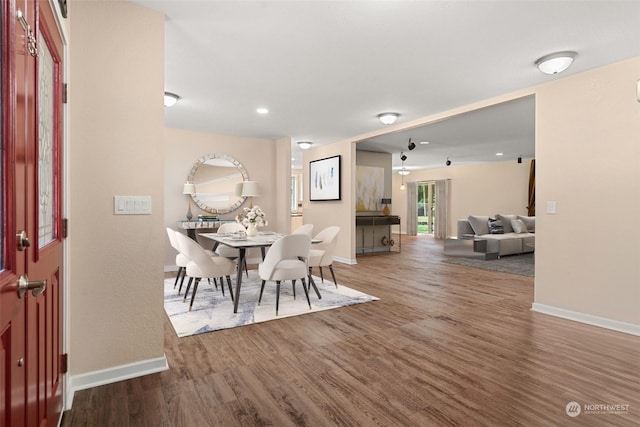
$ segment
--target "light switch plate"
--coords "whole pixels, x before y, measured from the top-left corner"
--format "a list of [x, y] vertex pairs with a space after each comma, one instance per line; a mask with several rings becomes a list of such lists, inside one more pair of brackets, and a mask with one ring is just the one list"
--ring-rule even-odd
[[555, 214], [556, 212], [556, 201], [547, 201], [546, 204], [546, 212], [550, 214]]
[[148, 215], [152, 213], [152, 209], [151, 196], [120, 196], [116, 195], [114, 198], [114, 215]]

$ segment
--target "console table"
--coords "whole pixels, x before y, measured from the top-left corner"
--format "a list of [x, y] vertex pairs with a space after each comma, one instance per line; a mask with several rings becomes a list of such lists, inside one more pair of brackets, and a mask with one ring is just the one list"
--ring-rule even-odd
[[197, 237], [198, 231], [207, 232], [212, 232], [212, 230], [217, 230], [223, 223], [230, 222], [237, 222], [233, 219], [224, 220], [222, 219], [215, 220], [207, 220], [185, 221], [178, 221], [178, 228], [186, 230], [188, 236], [193, 239], [197, 241]]
[[375, 215], [373, 216], [356, 216], [356, 254], [391, 252], [397, 243], [397, 250], [399, 253], [401, 246], [401, 229], [398, 230], [398, 243], [392, 237], [391, 225], [396, 225], [400, 228], [400, 217], [398, 216], [391, 216]]

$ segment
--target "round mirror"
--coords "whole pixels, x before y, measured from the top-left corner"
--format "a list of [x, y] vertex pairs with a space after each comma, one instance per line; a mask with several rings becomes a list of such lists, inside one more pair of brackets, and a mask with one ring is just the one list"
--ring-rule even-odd
[[210, 213], [228, 213], [234, 211], [243, 203], [245, 198], [238, 195], [236, 190], [241, 183], [248, 180], [248, 174], [240, 162], [226, 154], [215, 153], [204, 156], [196, 161], [193, 166], [187, 180], [195, 185], [195, 192], [192, 196], [193, 201], [203, 210]]

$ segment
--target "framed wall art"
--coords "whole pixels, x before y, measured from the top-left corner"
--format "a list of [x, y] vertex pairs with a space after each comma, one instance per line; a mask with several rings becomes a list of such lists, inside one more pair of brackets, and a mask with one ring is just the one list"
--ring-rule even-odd
[[341, 200], [341, 155], [330, 157], [309, 162], [310, 201], [320, 201]]

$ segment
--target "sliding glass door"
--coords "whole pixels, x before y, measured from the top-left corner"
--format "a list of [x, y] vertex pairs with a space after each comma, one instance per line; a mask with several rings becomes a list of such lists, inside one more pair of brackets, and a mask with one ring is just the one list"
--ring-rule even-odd
[[417, 230], [418, 234], [434, 234], [436, 215], [436, 201], [435, 182], [431, 181], [418, 183], [417, 194], [418, 199], [417, 204]]

